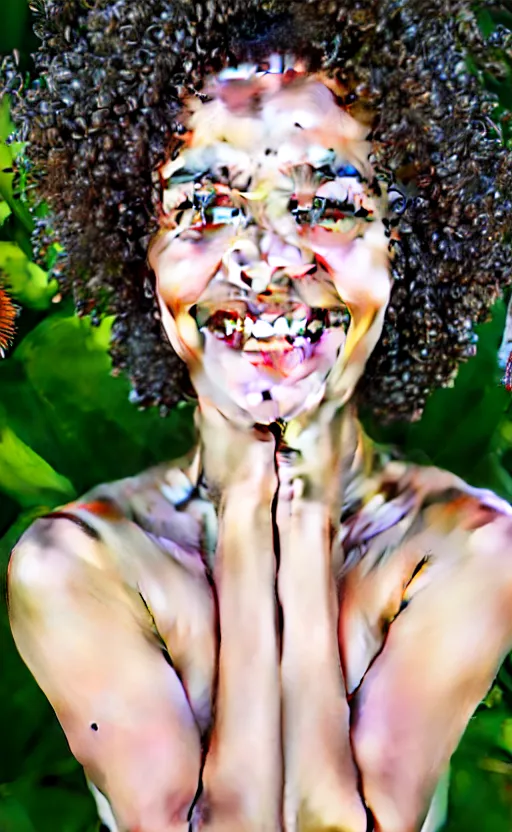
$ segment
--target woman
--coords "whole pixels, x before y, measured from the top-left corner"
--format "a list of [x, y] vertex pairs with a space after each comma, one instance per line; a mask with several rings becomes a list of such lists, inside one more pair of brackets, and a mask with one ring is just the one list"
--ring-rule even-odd
[[[438, 19], [439, 5], [376, 4], [370, 8], [274, 4], [239, 6], [155, 3], [139, 8], [122, 3], [80, 11], [72, 3], [50, 9], [41, 59], [47, 74], [39, 112], [30, 137], [34, 159], [46, 167], [41, 189], [55, 209], [55, 227], [69, 254], [69, 275], [86, 301], [110, 287], [112, 307], [121, 312], [117, 363], [128, 363], [140, 399], [169, 404], [176, 399], [181, 358], [197, 394], [197, 445], [189, 458], [95, 490], [34, 524], [14, 550], [9, 585], [12, 628], [19, 650], [55, 709], [74, 753], [111, 807], [117, 828], [153, 832], [192, 828], [213, 830], [409, 830], [434, 827], [429, 801], [465, 726], [512, 644], [510, 507], [490, 493], [474, 490], [449, 473], [394, 461], [371, 448], [355, 417], [355, 391], [375, 347], [379, 345], [357, 393], [379, 413], [418, 416], [429, 388], [452, 378], [457, 360], [472, 353], [471, 329], [507, 278], [501, 241], [509, 220], [499, 210], [511, 163], [476, 121], [487, 106], [461, 61], [459, 37], [480, 49], [475, 23], [461, 3], [453, 17]], [[156, 327], [141, 288], [152, 273], [160, 320], [172, 349], [150, 350]]]

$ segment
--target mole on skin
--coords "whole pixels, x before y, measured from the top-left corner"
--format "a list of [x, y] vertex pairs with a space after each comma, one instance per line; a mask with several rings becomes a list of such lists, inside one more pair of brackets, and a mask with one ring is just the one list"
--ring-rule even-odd
[[[366, 832], [368, 806], [379, 832], [432, 832], [431, 817], [422, 825], [433, 791], [476, 705], [483, 698], [511, 641], [512, 573], [510, 507], [486, 491], [473, 489], [447, 472], [392, 461], [366, 442], [348, 400], [380, 335], [391, 286], [386, 218], [390, 194], [374, 179], [365, 128], [338, 105], [330, 79], [299, 70], [265, 72], [244, 65], [211, 78], [204, 99], [186, 101], [185, 132], [179, 154], [160, 169], [163, 192], [162, 228], [149, 249], [164, 326], [173, 347], [186, 362], [198, 395], [198, 445], [194, 456], [94, 490], [82, 500], [33, 523], [12, 555], [9, 583], [11, 625], [20, 652], [55, 709], [75, 757], [83, 764], [110, 827], [135, 832], [187, 832], [193, 805], [192, 827], [210, 832]], [[201, 741], [211, 738], [205, 761]]]

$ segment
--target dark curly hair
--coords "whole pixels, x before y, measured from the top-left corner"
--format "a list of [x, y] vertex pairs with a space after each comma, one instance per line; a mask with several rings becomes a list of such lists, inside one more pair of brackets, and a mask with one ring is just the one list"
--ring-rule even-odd
[[432, 389], [450, 383], [460, 362], [475, 353], [474, 324], [484, 320], [492, 303], [510, 280], [512, 162], [491, 119], [496, 100], [483, 89], [478, 76], [485, 65], [499, 73], [499, 57], [511, 46], [508, 32], [500, 26], [485, 44], [471, 5], [463, 0], [191, 0], [34, 0], [35, 28], [43, 43], [34, 57], [36, 80], [20, 89], [18, 72], [12, 64], [5, 74], [5, 91], [14, 93], [12, 109], [18, 136], [28, 141], [27, 153], [41, 196], [51, 207], [50, 218], [36, 220], [37, 249], [43, 254], [54, 233], [66, 250], [66, 260], [56, 267], [63, 288], [73, 292], [79, 312], [97, 317], [106, 310], [116, 315], [111, 350], [114, 366], [129, 373], [135, 403], [170, 408], [189, 387], [185, 368], [162, 335], [146, 254], [150, 237], [156, 231], [160, 197], [155, 169], [166, 157], [180, 132], [180, 103], [189, 92], [199, 93], [206, 74], [244, 59], [290, 50], [306, 59], [311, 70], [322, 69], [337, 77], [346, 94], [341, 104], [370, 125], [373, 148], [372, 160], [378, 177], [394, 182], [403, 195], [390, 222], [394, 285], [383, 333], [357, 391], [358, 400], [381, 418], [418, 418]]

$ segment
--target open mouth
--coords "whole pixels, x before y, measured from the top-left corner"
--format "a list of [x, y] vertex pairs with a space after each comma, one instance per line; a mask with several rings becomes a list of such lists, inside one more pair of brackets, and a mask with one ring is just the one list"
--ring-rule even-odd
[[346, 307], [328, 308], [312, 308], [300, 303], [291, 303], [287, 305], [257, 307], [243, 301], [237, 301], [213, 308], [209, 305], [197, 306], [190, 310], [203, 336], [208, 332], [231, 349], [243, 353], [252, 364], [280, 370], [291, 369], [299, 363], [310, 358], [325, 335], [333, 330], [341, 330], [346, 334], [350, 321], [350, 315]]
[[311, 308], [301, 304], [295, 304], [289, 309], [271, 309], [261, 312], [252, 311], [248, 304], [238, 302], [235, 304], [213, 310], [196, 307], [191, 311], [201, 332], [207, 330], [220, 340], [233, 349], [246, 352], [273, 351], [285, 351], [301, 344], [305, 341], [312, 345], [316, 344], [328, 330], [342, 328], [346, 333], [350, 320], [350, 316], [346, 307], [333, 309]]

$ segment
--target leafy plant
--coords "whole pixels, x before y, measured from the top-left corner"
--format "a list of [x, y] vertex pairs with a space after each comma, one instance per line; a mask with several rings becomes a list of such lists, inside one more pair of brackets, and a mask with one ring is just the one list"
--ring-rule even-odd
[[[32, 220], [25, 201], [24, 182], [14, 175], [24, 147], [5, 143], [11, 131], [7, 101], [0, 102], [0, 285], [20, 308], [15, 343], [7, 359], [0, 362], [0, 582], [4, 591], [9, 551], [33, 518], [79, 495], [96, 483], [134, 474], [155, 463], [182, 454], [192, 442], [191, 408], [184, 404], [162, 420], [156, 411], [140, 412], [129, 402], [129, 382], [111, 376], [108, 346], [112, 321], [104, 318], [97, 327], [76, 317], [69, 303], [61, 300], [51, 275], [33, 262], [31, 250]], [[5, 605], [0, 605], [0, 641], [3, 660], [0, 723], [4, 752], [0, 759], [0, 831], [14, 832], [92, 832], [97, 826], [95, 811], [80, 768], [70, 754], [62, 732], [47, 701], [20, 660], [10, 634]], [[383, 427], [366, 418], [367, 431], [378, 441], [396, 444], [407, 458], [448, 468], [476, 485], [488, 486], [512, 501], [511, 397], [500, 383], [497, 353], [506, 314], [503, 302], [498, 303], [491, 322], [481, 327], [478, 356], [461, 369], [454, 388], [434, 394], [420, 423]], [[509, 832], [512, 809], [512, 663], [503, 668], [500, 679], [475, 716], [453, 760], [447, 832], [483, 829], [493, 832]], [[23, 50], [30, 41], [27, 6], [19, 0], [3, 0], [0, 52], [17, 47]], [[511, 83], [500, 86], [500, 119], [511, 106]], [[496, 25], [489, 10], [481, 20], [483, 27]], [[60, 254], [55, 248], [48, 263]]]

